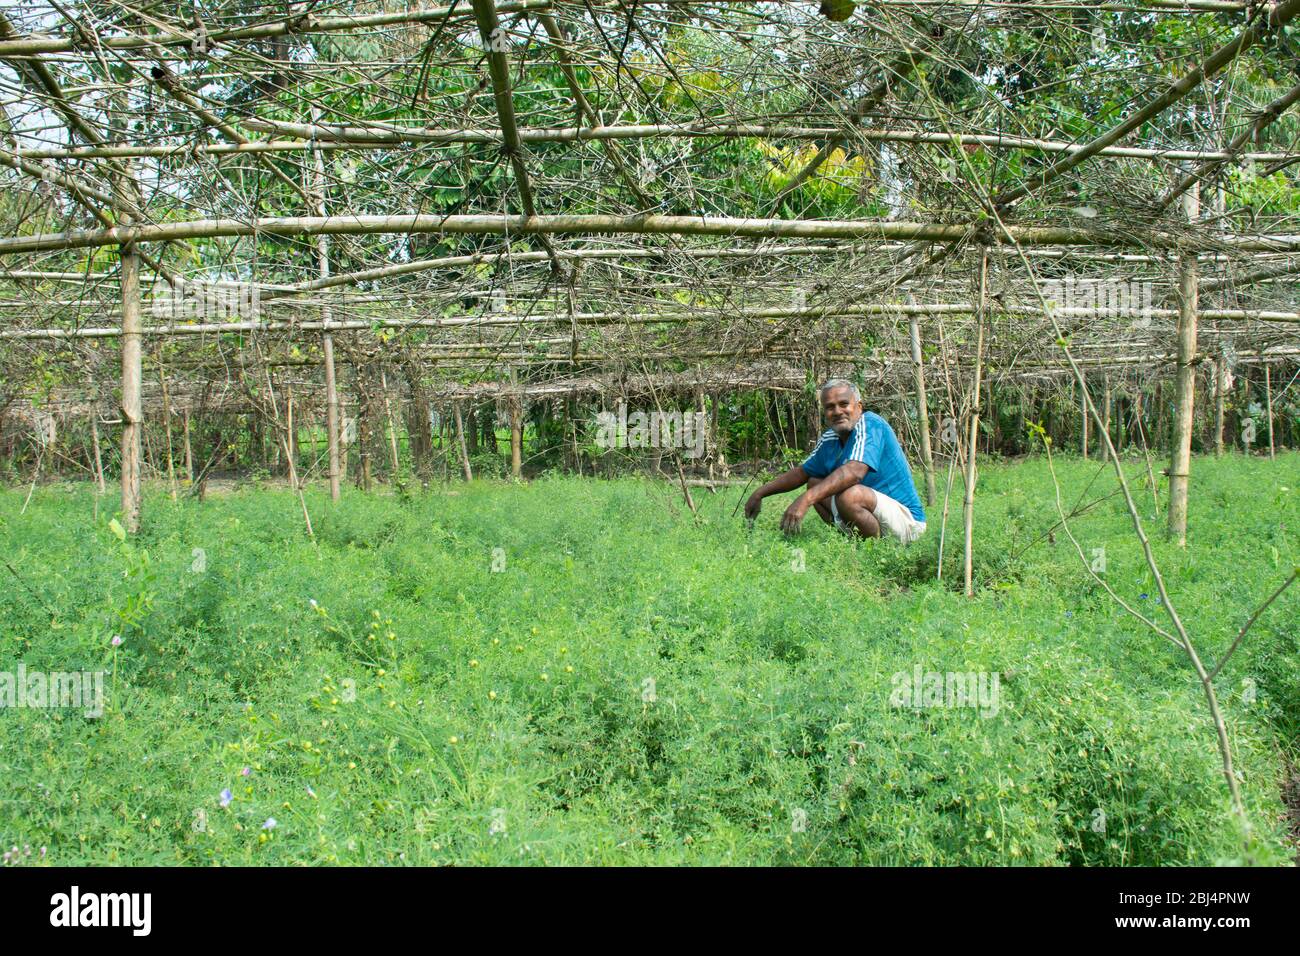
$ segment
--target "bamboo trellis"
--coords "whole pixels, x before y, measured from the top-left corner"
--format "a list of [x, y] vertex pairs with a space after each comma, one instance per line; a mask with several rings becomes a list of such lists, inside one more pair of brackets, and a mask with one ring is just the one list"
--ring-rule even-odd
[[[1286, 178], [1300, 161], [1290, 129], [1300, 89], [1270, 65], [1280, 31], [1300, 14], [1300, 1], [1136, 0], [1086, 8], [1053, 2], [881, 0], [841, 24], [821, 17], [816, 4], [614, 0], [398, 5], [376, 0], [248, 14], [220, 2], [168, 14], [91, 4], [36, 6], [0, 15], [0, 165], [14, 188], [0, 239], [0, 372], [9, 416], [41, 389], [27, 373], [35, 355], [100, 378], [93, 388], [44, 389], [45, 407], [102, 410], [101, 395], [117, 381], [122, 397], [123, 511], [132, 527], [139, 503], [137, 420], [155, 408], [190, 415], [215, 382], [262, 381], [270, 369], [296, 374], [294, 419], [329, 410], [329, 475], [337, 496], [346, 370], [412, 361], [428, 373], [420, 390], [453, 401], [492, 397], [511, 403], [625, 387], [629, 370], [649, 362], [666, 393], [749, 382], [754, 388], [800, 389], [813, 372], [858, 374], [885, 395], [934, 393], [941, 376], [934, 347], [938, 323], [945, 323], [947, 354], [974, 383], [1059, 382], [1075, 366], [1098, 374], [1168, 376], [1177, 367], [1185, 418], [1192, 415], [1197, 371], [1231, 342], [1232, 362], [1264, 367], [1270, 406], [1278, 370], [1295, 367], [1300, 231], [1289, 213], [1227, 200], [1225, 182], [1241, 169]], [[1125, 105], [1069, 133], [1025, 116], [997, 90], [995, 46], [1013, 32], [1073, 53], [1076, 84], [1102, 87], [1120, 65], [1135, 92]], [[1073, 296], [1092, 286], [1143, 290], [1141, 305], [1038, 301], [1039, 291], [1063, 281]], [[1179, 50], [1132, 40], [1153, 24], [1186, 23], [1201, 31]], [[765, 158], [725, 182], [718, 150]], [[1021, 163], [1022, 174], [992, 189], [982, 184], [991, 167]], [[942, 73], [976, 90], [960, 107], [939, 87]], [[1203, 211], [1189, 222], [1174, 200], [1199, 188]], [[166, 355], [160, 400], [142, 370]], [[980, 385], [961, 425], [975, 446]], [[1258, 90], [1239, 80], [1251, 70], [1278, 77]], [[987, 301], [972, 296], [973, 274], [987, 275]], [[247, 407], [250, 399], [236, 387], [223, 407]], [[920, 447], [930, 448], [929, 416], [921, 415]], [[1070, 358], [1051, 330], [1068, 327]]]

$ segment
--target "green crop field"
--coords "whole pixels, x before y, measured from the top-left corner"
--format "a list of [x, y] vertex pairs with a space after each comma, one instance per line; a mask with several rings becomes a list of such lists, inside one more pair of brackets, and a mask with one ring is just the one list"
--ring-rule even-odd
[[[770, 500], [752, 532], [731, 513], [742, 490], [696, 491], [697, 521], [668, 482], [543, 478], [526, 485], [478, 482], [410, 495], [306, 494], [317, 540], [305, 535], [298, 498], [287, 490], [252, 487], [175, 506], [160, 488], [148, 495], [144, 532], [120, 541], [90, 486], [37, 487], [0, 490], [0, 672], [104, 671], [102, 716], [50, 705], [0, 708], [0, 839], [16, 863], [89, 864], [1106, 864], [1292, 863], [1285, 791], [1300, 724], [1300, 666], [1295, 629], [1300, 593], [1291, 589], [1266, 610], [1216, 681], [1250, 827], [1235, 823], [1205, 697], [1186, 656], [1127, 613], [1092, 579], [1057, 519], [1046, 459], [983, 466], [976, 505], [976, 597], [961, 596], [960, 501], [951, 512], [943, 583], [936, 583], [940, 508], [915, 547], [845, 541], [812, 517], [795, 541], [778, 534], [779, 499]], [[1208, 667], [1300, 560], [1300, 453], [1277, 459], [1196, 459], [1187, 550], [1166, 544], [1140, 460], [1125, 463], [1172, 597]], [[1164, 614], [1112, 475], [1095, 462], [1057, 458], [1064, 505], [1103, 499], [1069, 523], [1087, 560], [1123, 600], [1158, 620]], [[928, 690], [952, 674], [980, 676], [973, 700]]]

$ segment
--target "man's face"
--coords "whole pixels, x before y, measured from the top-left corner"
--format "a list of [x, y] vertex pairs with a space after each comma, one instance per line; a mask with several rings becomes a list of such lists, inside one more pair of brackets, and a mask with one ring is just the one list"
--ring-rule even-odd
[[841, 386], [826, 391], [822, 397], [823, 410], [827, 423], [841, 438], [849, 434], [863, 413], [861, 401], [855, 397], [852, 388]]

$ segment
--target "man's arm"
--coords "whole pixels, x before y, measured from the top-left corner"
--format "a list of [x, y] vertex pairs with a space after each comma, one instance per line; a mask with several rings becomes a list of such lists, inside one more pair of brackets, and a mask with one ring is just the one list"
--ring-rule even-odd
[[841, 492], [862, 481], [870, 468], [864, 463], [857, 461], [849, 461], [837, 468], [814, 487], [807, 490], [788, 507], [781, 521], [782, 531], [791, 535], [799, 533], [803, 517], [814, 504]]
[[745, 516], [752, 521], [759, 513], [761, 509], [761, 502], [765, 497], [793, 490], [807, 483], [809, 477], [807, 472], [800, 465], [777, 477], [757, 489], [748, 500], [745, 507]]

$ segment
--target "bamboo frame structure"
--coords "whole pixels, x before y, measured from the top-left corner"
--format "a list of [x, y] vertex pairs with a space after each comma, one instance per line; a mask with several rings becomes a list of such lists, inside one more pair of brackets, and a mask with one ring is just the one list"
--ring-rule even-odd
[[[935, 499], [923, 316], [952, 317], [948, 340], [959, 365], [982, 355], [984, 396], [1013, 383], [1058, 383], [1074, 362], [1105, 382], [1104, 417], [1095, 434], [1109, 447], [1111, 376], [1193, 374], [1208, 357], [1178, 337], [1195, 320], [1233, 334], [1237, 360], [1266, 374], [1295, 360], [1289, 336], [1300, 317], [1289, 294], [1300, 265], [1300, 227], [1286, 216], [1223, 215], [1213, 231], [1164, 212], [1185, 194], [1253, 166], [1286, 177], [1300, 157], [1287, 133], [1300, 92], [1293, 81], [1247, 99], [1222, 80], [1268, 63], [1268, 44], [1300, 11], [1300, 0], [1262, 6], [1214, 0], [1099, 3], [1083, 14], [1052, 3], [882, 0], [839, 27], [797, 3], [648, 2], [633, 10], [613, 0], [453, 4], [384, 11], [358, 0], [323, 15], [225, 15], [204, 24], [171, 16], [20, 14], [0, 26], [0, 166], [42, 215], [12, 215], [0, 240], [0, 366], [19, 370], [35, 354], [89, 370], [120, 349], [124, 403], [133, 369], [153, 364], [187, 430], [205, 381], [292, 370], [296, 418], [324, 411], [331, 494], [343, 479], [342, 420], [367, 369], [376, 368], [386, 415], [408, 401], [383, 370], [414, 362], [429, 393], [504, 396], [521, 446], [524, 409], [555, 382], [618, 375], [644, 362], [666, 383], [681, 362], [702, 379], [720, 365], [766, 362], [774, 392], [811, 373], [855, 369], [890, 395], [911, 391], [927, 499]], [[994, 97], [948, 110], [936, 99], [934, 77], [945, 71], [985, 84], [965, 57], [995, 31], [1028, 27], [1070, 48], [1082, 17], [1123, 26], [1198, 12], [1218, 21], [1206, 48], [1136, 54], [1133, 106], [1066, 131], [1023, 123]], [[1013, 247], [1065, 282], [1066, 299], [1043, 308], [1029, 293], [1038, 280], [1005, 261], [981, 304], [948, 290], [967, 287], [987, 248]], [[706, 164], [718, 149], [765, 159], [774, 179], [718, 189]], [[983, 190], [969, 174], [971, 157], [1024, 164], [1019, 182]], [[1090, 301], [1082, 281], [1151, 290], [1136, 308]], [[375, 99], [381, 119], [352, 110], [338, 97], [303, 93], [313, 82]], [[1210, 97], [1219, 126], [1188, 134], [1176, 115]], [[205, 313], [230, 290], [253, 291], [257, 308], [214, 317]], [[1081, 80], [1103, 80], [1115, 63], [1083, 48]], [[715, 41], [732, 54], [697, 64], [683, 39]], [[167, 296], [201, 305], [198, 317], [156, 317]], [[1070, 362], [1053, 346], [1052, 321], [1070, 326]], [[888, 183], [881, 147], [901, 158], [902, 180]], [[1205, 294], [1232, 295], [1201, 309], [1186, 276]], [[367, 58], [347, 52], [362, 37], [383, 55]], [[528, 457], [517, 447], [511, 469], [520, 474]], [[123, 413], [123, 440], [139, 428]], [[142, 384], [142, 412], [156, 406]], [[609, 42], [615, 24], [629, 42]]]

